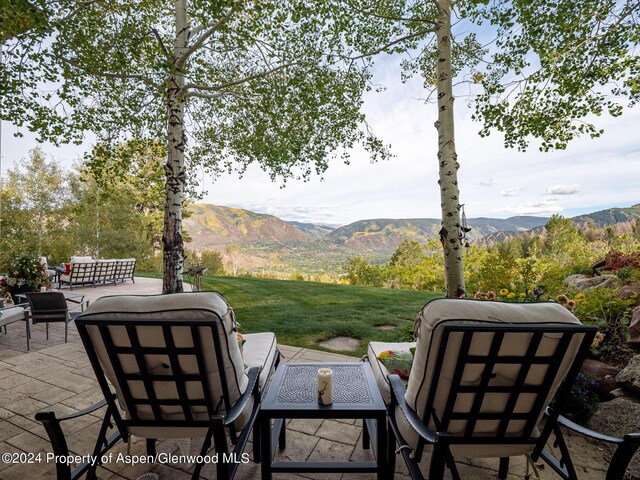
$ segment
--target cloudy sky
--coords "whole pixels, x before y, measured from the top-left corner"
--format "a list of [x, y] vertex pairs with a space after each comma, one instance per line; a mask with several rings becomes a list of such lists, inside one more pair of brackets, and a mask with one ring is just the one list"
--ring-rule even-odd
[[[407, 85], [400, 84], [397, 63], [385, 61], [377, 69], [374, 81], [385, 86], [387, 91], [368, 95], [364, 108], [374, 132], [385, 142], [391, 144], [395, 158], [372, 165], [362, 151], [353, 151], [350, 166], [335, 161], [321, 179], [315, 178], [307, 182], [288, 182], [284, 189], [280, 183], [272, 183], [268, 175], [257, 168], [250, 169], [241, 180], [235, 175], [225, 175], [215, 180], [204, 178], [205, 202], [241, 208], [276, 215], [286, 220], [333, 224], [346, 224], [357, 220], [375, 218], [439, 218], [440, 212], [437, 178], [437, 138], [434, 126], [436, 106], [419, 100], [425, 96], [418, 82]], [[611, 207], [629, 206], [639, 202], [640, 154], [640, 108], [628, 110], [619, 118], [603, 117], [596, 119], [596, 125], [606, 131], [600, 139], [576, 139], [565, 151], [541, 153], [533, 146], [526, 154], [503, 148], [501, 135], [494, 133], [488, 138], [478, 137], [479, 124], [470, 120], [471, 111], [463, 98], [456, 105], [456, 142], [461, 167], [459, 173], [461, 196], [468, 217], [486, 216], [504, 218], [516, 215], [546, 216], [556, 213], [570, 216]], [[34, 137], [26, 132], [23, 139], [14, 139], [15, 127], [5, 122], [2, 126], [2, 172], [10, 168], [15, 160], [25, 157], [36, 144]], [[56, 148], [44, 144], [44, 150], [66, 165], [71, 165], [91, 144], [90, 138], [84, 145]]]

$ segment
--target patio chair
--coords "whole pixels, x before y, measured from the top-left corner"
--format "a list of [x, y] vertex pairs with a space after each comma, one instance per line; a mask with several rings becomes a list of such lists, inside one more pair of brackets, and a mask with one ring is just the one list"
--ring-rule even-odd
[[[275, 336], [271, 333], [244, 334], [245, 342], [241, 351], [237, 337], [237, 325], [233, 311], [222, 296], [213, 292], [200, 292], [149, 296], [116, 296], [100, 298], [76, 320], [79, 333], [105, 399], [84, 412], [89, 413], [106, 406], [106, 411], [93, 454], [99, 458], [121, 439], [127, 441], [132, 436], [147, 438], [147, 452], [155, 455], [155, 439], [205, 437], [200, 454], [205, 455], [213, 442], [218, 458], [216, 479], [233, 479], [250, 433], [253, 428], [254, 460], [259, 463], [259, 435], [257, 418], [263, 390], [279, 359]], [[57, 418], [53, 412], [40, 412], [35, 417], [44, 424], [56, 455], [67, 456], [68, 450], [61, 426], [62, 421], [76, 416]], [[67, 464], [57, 463], [57, 479], [74, 479], [88, 471], [88, 478], [94, 478], [97, 465], [81, 464], [72, 471]], [[196, 464], [192, 479], [198, 478], [203, 464]], [[229, 452], [228, 441], [235, 447]]]
[[25, 313], [25, 309], [21, 306], [11, 306], [7, 307], [0, 307], [0, 327], [3, 327], [5, 335], [7, 332], [6, 326], [12, 323], [19, 321], [25, 320], [26, 316]]
[[[582, 325], [565, 307], [552, 303], [520, 304], [451, 299], [438, 299], [427, 304], [416, 321], [415, 330], [417, 338], [415, 354], [406, 387], [398, 375], [386, 375], [385, 367], [376, 358], [386, 346], [380, 343], [370, 344], [368, 357], [376, 374], [380, 388], [388, 400], [389, 433], [389, 461], [394, 466], [397, 453], [401, 453], [414, 480], [424, 478], [419, 466], [425, 449], [431, 450], [428, 480], [441, 480], [447, 467], [454, 479], [460, 479], [453, 457], [499, 457], [498, 479], [506, 479], [510, 456], [529, 455], [535, 461], [542, 457], [563, 479], [576, 480], [577, 476], [558, 425], [559, 413], [569, 393], [596, 332], [595, 327]], [[607, 480], [620, 479], [639, 443], [636, 436], [619, 452], [617, 464], [611, 468]], [[561, 459], [557, 459], [544, 449], [551, 433], [555, 433]], [[620, 468], [619, 460], [627, 461]], [[394, 452], [395, 442], [400, 447]], [[396, 349], [403, 347], [394, 343]]]
[[46, 323], [46, 338], [49, 339], [49, 323], [64, 322], [65, 326], [65, 343], [67, 343], [68, 337], [68, 325], [71, 320], [77, 316], [81, 312], [71, 312], [82, 305], [80, 304], [70, 309], [62, 292], [27, 292], [25, 295], [29, 304], [29, 315], [31, 322], [27, 321], [26, 331], [27, 335], [27, 350], [31, 349], [29, 342], [31, 335], [30, 322], [33, 326], [39, 323]]

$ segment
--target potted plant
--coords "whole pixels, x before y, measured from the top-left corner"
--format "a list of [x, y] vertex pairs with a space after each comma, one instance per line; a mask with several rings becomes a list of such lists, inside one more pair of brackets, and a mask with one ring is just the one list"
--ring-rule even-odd
[[42, 287], [47, 287], [51, 284], [43, 264], [39, 261], [38, 257], [25, 255], [15, 260], [10, 266], [7, 277], [0, 277], [0, 286], [3, 296], [10, 294], [15, 304], [19, 303], [15, 295], [26, 292], [37, 291]]

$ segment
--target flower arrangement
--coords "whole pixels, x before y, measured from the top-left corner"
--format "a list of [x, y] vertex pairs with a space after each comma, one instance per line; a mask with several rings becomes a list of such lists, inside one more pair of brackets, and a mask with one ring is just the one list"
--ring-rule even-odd
[[20, 257], [13, 262], [10, 266], [6, 277], [0, 277], [0, 292], [5, 296], [8, 294], [14, 294], [20, 291], [26, 291], [30, 290], [35, 291], [39, 289], [43, 286], [50, 286], [50, 281], [44, 266], [37, 257], [25, 255]]

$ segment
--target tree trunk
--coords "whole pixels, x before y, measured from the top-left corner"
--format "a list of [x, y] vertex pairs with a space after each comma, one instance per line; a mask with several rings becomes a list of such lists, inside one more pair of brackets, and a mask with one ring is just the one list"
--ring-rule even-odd
[[465, 289], [461, 238], [459, 190], [458, 186], [457, 173], [459, 167], [455, 148], [454, 125], [454, 100], [452, 82], [451, 53], [451, 0], [439, 0], [438, 5], [438, 23], [436, 32], [438, 48], [437, 77], [438, 103], [438, 119], [435, 125], [438, 131], [439, 182], [441, 194], [441, 206], [442, 216], [441, 229], [439, 235], [444, 251], [445, 274], [447, 297], [458, 298], [465, 294]]
[[165, 200], [163, 246], [163, 294], [183, 291], [182, 275], [184, 263], [184, 248], [182, 234], [182, 211], [184, 184], [186, 177], [184, 167], [184, 154], [186, 139], [184, 128], [184, 95], [183, 88], [184, 84], [183, 65], [178, 65], [177, 60], [187, 48], [188, 30], [186, 0], [175, 0], [175, 15], [176, 35], [173, 48], [174, 68], [168, 79], [167, 92], [167, 121], [168, 156], [165, 168], [166, 181], [165, 186]]

